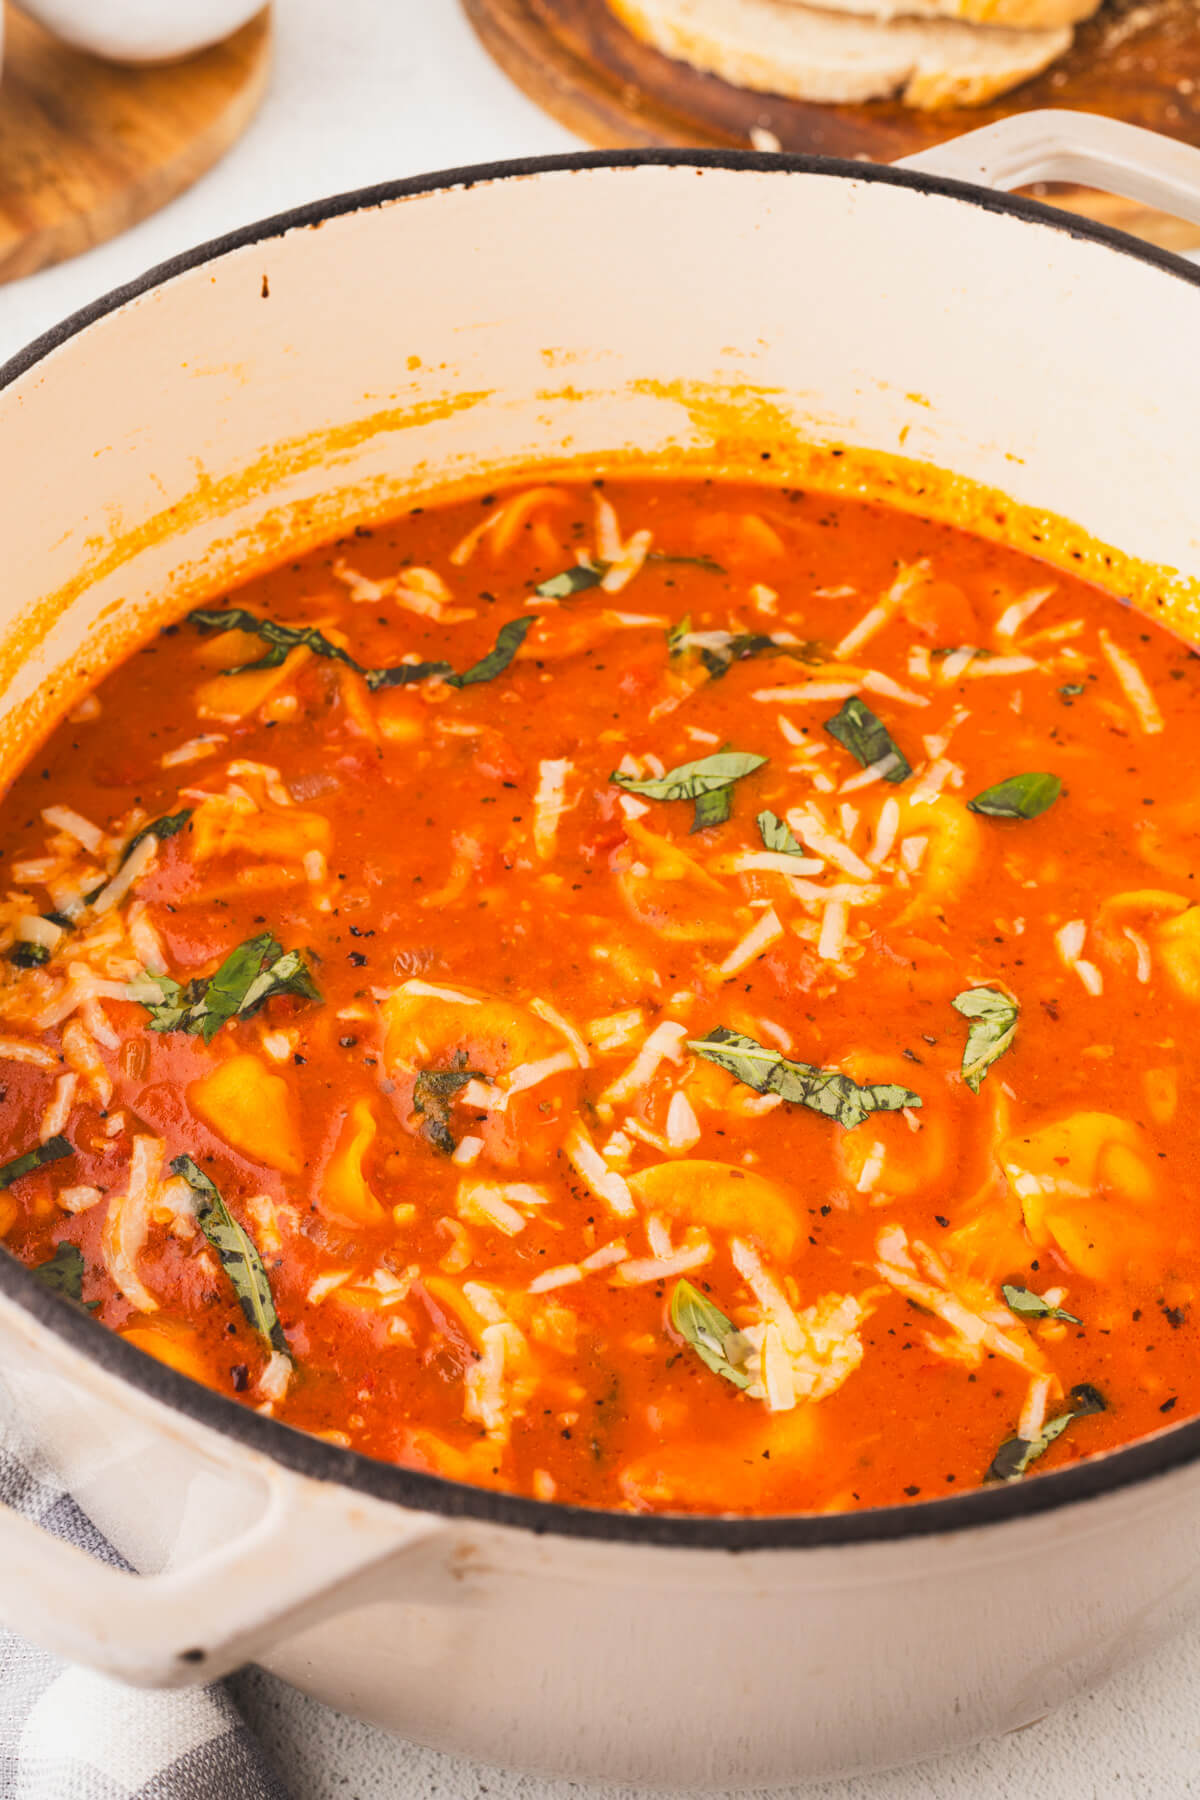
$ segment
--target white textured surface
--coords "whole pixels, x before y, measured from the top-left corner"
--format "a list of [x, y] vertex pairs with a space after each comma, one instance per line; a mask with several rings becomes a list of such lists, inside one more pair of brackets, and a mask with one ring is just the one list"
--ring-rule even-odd
[[[200, 184], [155, 218], [84, 257], [0, 291], [0, 356], [6, 356], [64, 315], [177, 251], [257, 217], [336, 191], [438, 167], [574, 148], [568, 134], [539, 114], [494, 71], [450, 0], [277, 0], [277, 55], [271, 91], [261, 114], [236, 149]], [[1018, 1736], [914, 1770], [795, 1789], [791, 1800], [1161, 1800], [1200, 1792], [1200, 1630], [1104, 1689]], [[512, 1776], [406, 1746], [308, 1701], [261, 1673], [248, 1671], [237, 1683], [240, 1699], [298, 1800], [556, 1800], [591, 1794], [595, 1800], [634, 1800], [628, 1790], [587, 1790]]]

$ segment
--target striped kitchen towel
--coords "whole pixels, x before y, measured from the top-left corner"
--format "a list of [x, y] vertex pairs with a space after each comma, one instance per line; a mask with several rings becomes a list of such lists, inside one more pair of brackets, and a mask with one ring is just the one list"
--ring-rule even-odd
[[[288, 1800], [287, 1793], [222, 1686], [166, 1692], [138, 1690], [67, 1664], [7, 1633], [0, 1632], [0, 1800]], [[0, 1442], [0, 1501], [57, 1535], [118, 1567], [128, 1566], [63, 1489], [35, 1447]]]

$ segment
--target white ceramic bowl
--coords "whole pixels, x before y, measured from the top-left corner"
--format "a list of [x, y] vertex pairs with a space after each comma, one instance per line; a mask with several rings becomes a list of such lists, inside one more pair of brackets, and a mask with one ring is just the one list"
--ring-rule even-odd
[[162, 62], [181, 58], [224, 39], [261, 11], [265, 0], [20, 0], [20, 9], [74, 47], [114, 61], [134, 63]]

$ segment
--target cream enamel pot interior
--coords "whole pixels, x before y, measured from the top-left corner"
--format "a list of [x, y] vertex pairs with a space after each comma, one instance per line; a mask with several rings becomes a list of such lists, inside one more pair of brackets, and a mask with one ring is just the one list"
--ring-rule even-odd
[[[918, 172], [753, 155], [593, 154], [453, 173], [331, 201], [241, 232], [154, 273], [51, 333], [2, 372], [6, 587], [0, 606], [0, 747], [11, 762], [76, 685], [142, 623], [245, 564], [399, 505], [429, 482], [496, 477], [532, 459], [707, 453], [725, 395], [750, 391], [783, 435], [917, 458], [1061, 517], [1119, 551], [1200, 581], [1195, 445], [1200, 431], [1200, 270], [1095, 226], [931, 171], [1006, 183], [1070, 174], [1200, 217], [1200, 153], [1097, 120], [1055, 113], [1008, 121], [925, 158]], [[499, 1496], [373, 1463], [238, 1408], [142, 1356], [0, 1258], [3, 1379], [12, 1405], [141, 1578], [103, 1568], [0, 1508], [0, 1618], [68, 1657], [134, 1682], [169, 1685], [207, 1679], [252, 1658], [331, 1704], [421, 1740], [515, 1766], [662, 1786], [761, 1786], [920, 1757], [1033, 1721], [1195, 1612], [1200, 1595], [1200, 1423], [1028, 1483], [873, 1514], [739, 1521], [587, 1513]]]

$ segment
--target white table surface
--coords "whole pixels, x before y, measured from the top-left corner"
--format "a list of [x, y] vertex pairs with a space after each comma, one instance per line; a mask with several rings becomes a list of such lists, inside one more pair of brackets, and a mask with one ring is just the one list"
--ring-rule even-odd
[[[569, 133], [539, 113], [491, 66], [459, 12], [456, 0], [276, 0], [277, 42], [272, 86], [257, 120], [225, 160], [186, 195], [129, 233], [73, 261], [0, 289], [0, 360], [75, 308], [172, 254], [247, 221], [337, 191], [441, 167], [577, 148]], [[1200, 1629], [1164, 1652], [1038, 1727], [920, 1769], [796, 1788], [790, 1800], [1160, 1800], [1200, 1792]], [[633, 1800], [625, 1790], [588, 1790], [498, 1773], [458, 1759], [411, 1748], [308, 1700], [258, 1671], [248, 1671], [236, 1680], [239, 1699], [298, 1800], [556, 1800], [590, 1792], [598, 1800]]]

